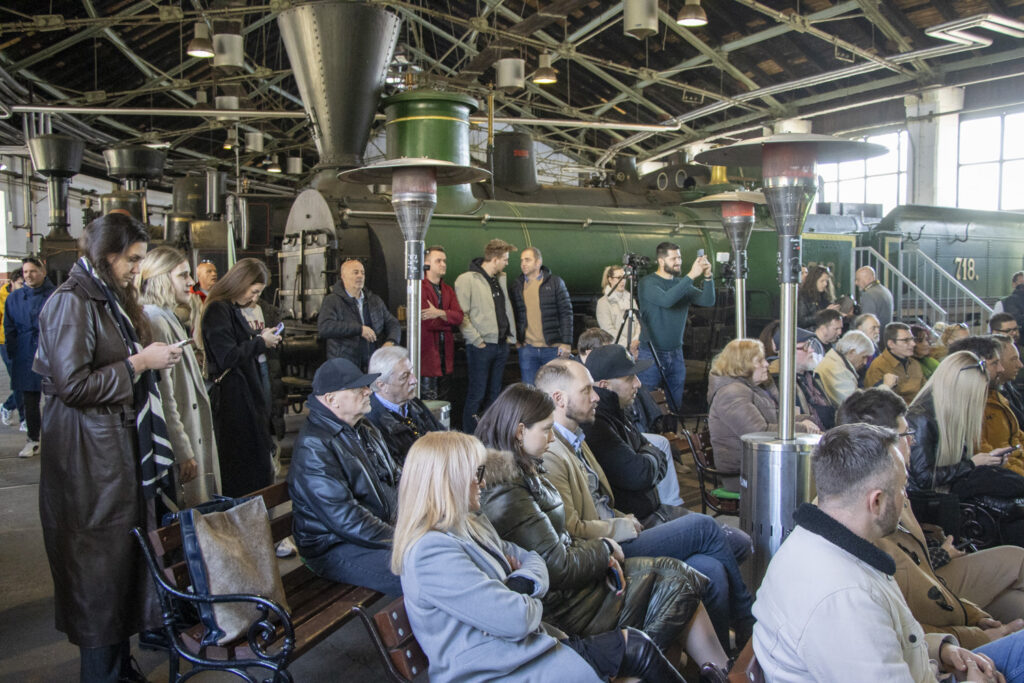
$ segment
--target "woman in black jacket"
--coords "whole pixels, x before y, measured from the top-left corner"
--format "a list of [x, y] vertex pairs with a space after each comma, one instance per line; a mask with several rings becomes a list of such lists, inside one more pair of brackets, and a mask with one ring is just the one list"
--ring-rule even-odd
[[816, 327], [815, 316], [819, 311], [828, 308], [839, 310], [839, 304], [834, 303], [835, 298], [831, 274], [828, 268], [823, 266], [811, 266], [801, 284], [798, 293], [798, 325], [803, 328], [812, 330]]
[[282, 338], [270, 328], [257, 333], [246, 320], [240, 309], [249, 305], [260, 296], [269, 279], [269, 273], [264, 263], [248, 257], [238, 262], [212, 288], [207, 297], [200, 327], [205, 353], [207, 378], [216, 383], [210, 392], [219, 457], [223, 495], [235, 497], [247, 494], [272, 484], [274, 477], [271, 461], [273, 446], [270, 436], [270, 397], [266, 395], [257, 360], [268, 349], [276, 348]]
[[[571, 538], [566, 530], [563, 505], [556, 488], [545, 479], [540, 459], [552, 439], [554, 404], [546, 394], [520, 382], [507, 388], [484, 414], [475, 433], [491, 449], [487, 465], [487, 487], [481, 494], [482, 509], [502, 538], [543, 556], [550, 576], [550, 590], [544, 600], [545, 620], [574, 635], [588, 635], [630, 626], [643, 630], [663, 649], [679, 644], [698, 661], [709, 661], [721, 665], [726, 657], [700, 599], [707, 579], [681, 561], [665, 557], [624, 559], [618, 544], [611, 539], [584, 540]], [[625, 583], [621, 592], [613, 589], [616, 579]]]

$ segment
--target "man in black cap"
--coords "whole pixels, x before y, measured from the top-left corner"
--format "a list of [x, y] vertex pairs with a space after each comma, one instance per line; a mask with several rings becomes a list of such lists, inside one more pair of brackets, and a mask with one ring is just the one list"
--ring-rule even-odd
[[371, 385], [379, 376], [375, 374], [364, 374], [348, 359], [330, 359], [314, 374], [312, 395], [308, 398], [309, 416], [295, 441], [288, 479], [293, 505], [293, 531], [295, 542], [304, 561], [314, 572], [336, 581], [368, 587], [392, 595], [401, 595], [400, 580], [389, 570], [397, 500], [397, 491], [400, 469], [393, 461], [377, 429], [364, 417], [370, 410]]

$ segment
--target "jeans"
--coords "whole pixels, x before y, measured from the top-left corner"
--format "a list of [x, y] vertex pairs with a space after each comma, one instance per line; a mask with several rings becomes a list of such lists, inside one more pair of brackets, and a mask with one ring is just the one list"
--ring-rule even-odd
[[[13, 382], [12, 379], [10, 383], [12, 391], [3, 404], [3, 407], [10, 411], [17, 409], [20, 420], [25, 420], [24, 407], [21, 392], [13, 389]], [[12, 377], [12, 370], [10, 358], [5, 343], [0, 346], [0, 355], [6, 368], [9, 379]]]
[[548, 362], [558, 357], [558, 347], [536, 347], [528, 345], [524, 345], [518, 349], [518, 362], [521, 374], [521, 381], [526, 384], [533, 384], [535, 376], [540, 368]]
[[728, 649], [730, 624], [750, 621], [753, 598], [743, 581], [734, 552], [726, 535], [713, 518], [700, 514], [692, 513], [653, 528], [642, 531], [637, 538], [621, 543], [625, 557], [665, 556], [680, 559], [709, 578], [709, 584], [702, 599], [721, 644]]
[[[674, 402], [676, 411], [681, 411], [686, 369], [682, 349], [671, 351], [658, 351], [658, 357], [664, 370], [667, 386], [663, 381], [656, 363], [638, 375], [644, 387], [650, 390], [663, 386]], [[648, 360], [653, 362], [654, 358], [651, 352], [650, 346], [642, 343], [638, 349], [638, 360]]]
[[475, 430], [478, 418], [497, 397], [501, 390], [504, 369], [509, 353], [509, 343], [501, 343], [486, 343], [484, 348], [478, 348], [473, 345], [466, 345], [468, 369], [468, 384], [463, 416], [462, 431], [471, 435]]
[[975, 649], [974, 652], [986, 655], [992, 659], [1000, 673], [1004, 675], [1007, 683], [1019, 683], [1024, 682], [1024, 631], [1018, 631]]
[[367, 587], [390, 595], [397, 596], [402, 594], [400, 579], [390, 571], [391, 548], [369, 548], [349, 543], [343, 543], [333, 547], [324, 555], [314, 558], [302, 558], [306, 565], [320, 576], [334, 581]]

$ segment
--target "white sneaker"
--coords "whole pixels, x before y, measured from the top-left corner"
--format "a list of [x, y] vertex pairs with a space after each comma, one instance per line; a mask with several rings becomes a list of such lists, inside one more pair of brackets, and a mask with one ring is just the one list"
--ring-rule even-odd
[[4, 407], [0, 406], [0, 421], [5, 425], [9, 426], [13, 425], [15, 419], [13, 413], [8, 409]]
[[291, 537], [287, 537], [277, 544], [275, 549], [275, 553], [278, 558], [287, 558], [295, 556], [297, 553], [297, 549]]
[[19, 431], [22, 432], [27, 432], [27, 422], [23, 420], [20, 424]]
[[28, 441], [18, 454], [18, 458], [29, 458], [38, 455], [39, 451], [39, 442], [35, 441]]

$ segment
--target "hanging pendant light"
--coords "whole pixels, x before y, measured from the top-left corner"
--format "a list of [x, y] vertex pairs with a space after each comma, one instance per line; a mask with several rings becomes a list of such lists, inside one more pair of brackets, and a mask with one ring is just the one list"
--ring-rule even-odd
[[277, 153], [271, 156], [271, 161], [269, 165], [265, 170], [269, 173], [273, 173], [278, 174], [282, 173], [282, 169], [279, 163], [278, 157]]
[[223, 150], [230, 150], [238, 145], [238, 138], [237, 129], [233, 128], [228, 129], [226, 138], [223, 144]]
[[549, 84], [553, 84], [557, 82], [557, 72], [552, 66], [552, 55], [548, 53], [544, 53], [539, 56], [539, 65], [532, 78], [533, 83], [540, 85]]
[[700, 5], [700, 0], [685, 0], [685, 4], [679, 13], [676, 20], [677, 24], [687, 27], [701, 27], [707, 25], [708, 21], [706, 13]]
[[197, 22], [194, 26], [194, 38], [188, 45], [187, 50], [187, 54], [193, 57], [200, 58], [211, 58], [215, 56], [213, 44], [211, 40], [208, 26], [202, 22]]

